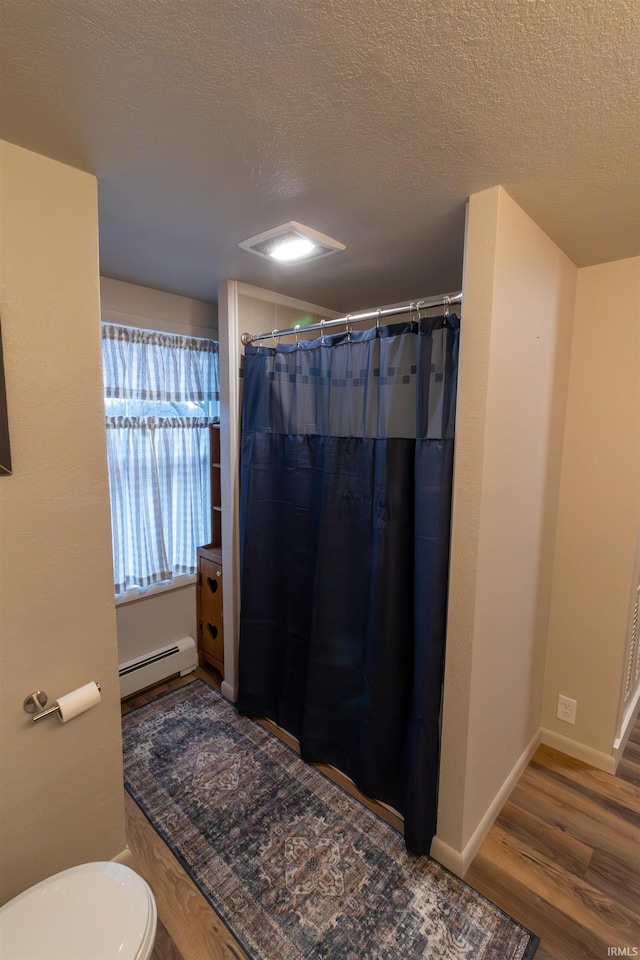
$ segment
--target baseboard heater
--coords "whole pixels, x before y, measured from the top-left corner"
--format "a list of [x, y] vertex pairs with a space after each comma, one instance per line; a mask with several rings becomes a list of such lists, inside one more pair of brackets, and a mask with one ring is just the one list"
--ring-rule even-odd
[[122, 700], [139, 691], [177, 674], [183, 676], [195, 670], [198, 662], [196, 643], [193, 638], [189, 636], [169, 645], [158, 648], [145, 655], [126, 662], [119, 665], [120, 693]]

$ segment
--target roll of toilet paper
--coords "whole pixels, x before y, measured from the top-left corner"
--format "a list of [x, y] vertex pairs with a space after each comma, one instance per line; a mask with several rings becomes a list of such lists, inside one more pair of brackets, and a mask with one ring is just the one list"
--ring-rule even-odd
[[57, 703], [59, 710], [60, 718], [62, 722], [66, 722], [81, 714], [99, 703], [101, 698], [100, 690], [95, 682], [91, 682], [57, 699]]

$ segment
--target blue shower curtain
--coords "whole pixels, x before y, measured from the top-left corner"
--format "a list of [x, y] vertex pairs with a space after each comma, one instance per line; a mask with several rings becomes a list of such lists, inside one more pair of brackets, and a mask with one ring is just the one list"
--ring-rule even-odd
[[268, 716], [299, 739], [303, 759], [332, 764], [351, 777], [364, 793], [390, 804], [404, 814], [406, 848], [417, 854], [428, 853], [435, 832], [444, 650], [459, 323], [455, 315], [391, 325], [272, 348], [245, 348], [241, 466], [241, 597], [238, 710], [247, 716]]

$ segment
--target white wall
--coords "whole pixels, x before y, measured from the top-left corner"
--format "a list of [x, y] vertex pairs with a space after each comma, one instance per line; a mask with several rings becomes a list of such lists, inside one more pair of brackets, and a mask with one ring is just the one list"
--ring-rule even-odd
[[[141, 656], [159, 647], [189, 636], [197, 640], [196, 595], [195, 577], [176, 578], [177, 589], [158, 592], [152, 588], [143, 594], [133, 590], [116, 607], [119, 659], [119, 664]], [[100, 281], [102, 318], [105, 322], [197, 337], [218, 339], [217, 307], [212, 304], [109, 278], [102, 277]]]
[[576, 267], [499, 186], [470, 197], [464, 279], [464, 321], [462, 325], [452, 527], [451, 565], [438, 827], [432, 854], [458, 872], [463, 873], [483, 834], [536, 745], [540, 722], [559, 476], [576, 279]]
[[[640, 512], [640, 257], [579, 269], [565, 433], [543, 713], [544, 738], [575, 754], [575, 746], [549, 736], [568, 738], [587, 748], [584, 758], [605, 767], [605, 758], [612, 758], [624, 660], [626, 630]], [[557, 694], [567, 695], [578, 702], [575, 727], [556, 719]]]
[[[0, 806], [0, 903], [48, 875], [79, 862], [113, 858], [125, 848], [118, 675], [101, 366], [98, 263], [97, 184], [94, 177], [12, 145], [0, 143], [0, 203], [2, 214], [0, 298], [13, 474], [0, 479], [0, 606], [2, 620], [0, 682], [1, 775]], [[34, 725], [22, 706], [25, 696], [40, 687], [51, 701], [92, 679], [103, 683], [102, 701], [97, 707], [63, 726], [55, 716]]]

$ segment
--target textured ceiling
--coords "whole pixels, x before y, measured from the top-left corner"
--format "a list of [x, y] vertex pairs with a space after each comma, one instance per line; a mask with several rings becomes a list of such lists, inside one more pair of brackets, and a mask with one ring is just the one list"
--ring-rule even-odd
[[[578, 266], [613, 260], [640, 253], [639, 0], [229, 0], [2, 0], [0, 11], [0, 137], [98, 175], [101, 264], [103, 274], [214, 301], [219, 280], [232, 277], [345, 311], [456, 289], [461, 285], [464, 203], [470, 193], [501, 183]], [[308, 266], [273, 265], [237, 248], [239, 240], [293, 218], [344, 242], [348, 250]]]

